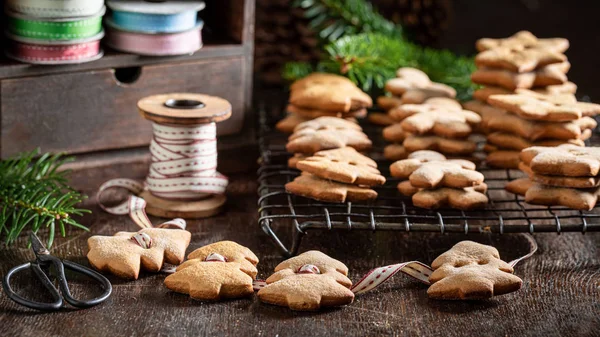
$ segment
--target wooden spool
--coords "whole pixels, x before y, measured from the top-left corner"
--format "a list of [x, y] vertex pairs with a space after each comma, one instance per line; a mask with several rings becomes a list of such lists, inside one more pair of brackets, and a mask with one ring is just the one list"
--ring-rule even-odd
[[[182, 93], [174, 93], [146, 97], [138, 101], [138, 109], [144, 118], [156, 123], [185, 126], [220, 122], [230, 118], [232, 109], [228, 101], [219, 97], [200, 94]], [[156, 197], [146, 190], [139, 195], [147, 201], [146, 213], [156, 216], [168, 218], [177, 217], [188, 219], [204, 218], [216, 215], [222, 211], [226, 202], [226, 195], [209, 195], [199, 200], [190, 201], [172, 200]]]

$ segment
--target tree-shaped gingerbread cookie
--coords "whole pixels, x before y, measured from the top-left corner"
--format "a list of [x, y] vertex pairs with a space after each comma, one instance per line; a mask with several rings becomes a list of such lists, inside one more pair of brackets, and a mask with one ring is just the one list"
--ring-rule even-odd
[[441, 255], [433, 261], [432, 266], [434, 270], [429, 279], [432, 284], [427, 291], [429, 298], [451, 300], [470, 300], [485, 299], [519, 290], [522, 284], [522, 280], [513, 274], [514, 270], [512, 266], [500, 259], [498, 251], [493, 247], [469, 241], [462, 241], [453, 246], [450, 250]]
[[101, 271], [106, 271], [122, 278], [137, 279], [141, 268], [147, 271], [154, 272], [160, 271], [164, 263], [177, 265], [182, 262], [191, 238], [191, 233], [185, 230], [160, 228], [148, 228], [135, 232], [120, 232], [112, 236], [93, 236], [88, 239], [89, 252], [87, 256], [90, 263], [93, 267]]
[[349, 289], [352, 284], [347, 276], [348, 269], [344, 264], [318, 251], [310, 251], [280, 263], [275, 269], [275, 273], [266, 280], [267, 285], [258, 292], [258, 297], [262, 302], [282, 306], [286, 306], [293, 310], [317, 310], [323, 307], [329, 307], [345, 305], [351, 303], [354, 298], [354, 293]]
[[253, 281], [256, 277], [258, 258], [251, 250], [232, 241], [221, 241], [199, 248], [187, 256], [189, 260], [180, 265], [174, 274], [168, 276], [164, 282], [165, 286], [174, 291], [190, 295], [191, 298], [201, 300], [216, 300], [226, 298], [236, 298], [248, 296], [253, 294]]

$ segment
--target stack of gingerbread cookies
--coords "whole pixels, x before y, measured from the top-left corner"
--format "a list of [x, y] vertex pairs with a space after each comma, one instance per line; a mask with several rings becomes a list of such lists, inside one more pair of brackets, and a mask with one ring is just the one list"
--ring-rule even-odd
[[434, 150], [452, 157], [471, 157], [477, 146], [476, 142], [472, 141], [469, 137], [482, 119], [478, 114], [468, 110], [464, 110], [460, 104], [452, 98], [434, 97], [426, 100], [420, 104], [404, 104], [391, 109], [388, 113], [395, 123], [383, 129], [383, 138], [393, 143], [384, 149], [384, 156], [390, 160], [398, 160], [406, 158], [409, 153], [421, 150]]
[[361, 154], [352, 147], [345, 147], [336, 149], [319, 151], [310, 156], [298, 161], [295, 166], [303, 173], [285, 186], [287, 192], [321, 201], [337, 203], [372, 200], [377, 198], [377, 192], [370, 187], [383, 185], [386, 181], [377, 168], [377, 164], [370, 158]]
[[372, 106], [372, 99], [352, 82], [347, 78], [338, 75], [321, 73], [314, 73], [293, 83], [290, 88], [290, 93], [289, 104], [287, 108], [288, 115], [277, 124], [276, 128], [281, 131], [287, 133], [292, 133], [298, 124], [320, 117], [335, 117], [344, 118], [354, 122], [356, 118], [366, 117], [367, 112], [367, 108]]
[[369, 113], [369, 119], [372, 123], [385, 126], [394, 124], [395, 122], [387, 112], [394, 108], [403, 104], [420, 104], [433, 97], [441, 97], [454, 98], [457, 92], [451, 87], [441, 83], [432, 82], [426, 74], [418, 69], [408, 67], [404, 67], [397, 70], [396, 77], [387, 81], [385, 87], [387, 95], [378, 97], [376, 105], [387, 113]]
[[[520, 150], [532, 146], [551, 146], [567, 143], [583, 146], [583, 141], [591, 135], [591, 129], [597, 125], [590, 117], [595, 111], [584, 111], [576, 117], [571, 116], [567, 117], [538, 112], [553, 105], [578, 105], [575, 98], [576, 85], [568, 81], [566, 74], [570, 67], [567, 57], [563, 54], [569, 47], [569, 41], [561, 38], [539, 39], [529, 32], [522, 31], [510, 37], [503, 39], [480, 39], [476, 46], [480, 52], [474, 60], [478, 68], [472, 75], [473, 82], [486, 86], [474, 92], [475, 101], [465, 103], [465, 107], [480, 114], [482, 118], [481, 131], [487, 135], [487, 143], [484, 149], [488, 153], [487, 162], [489, 166], [503, 168], [518, 168]], [[563, 131], [567, 129], [571, 131], [555, 134], [553, 130]]]
[[462, 210], [484, 208], [488, 201], [486, 194], [487, 189], [483, 174], [476, 171], [475, 163], [462, 159], [447, 159], [443, 154], [427, 150], [412, 152], [407, 159], [397, 161], [390, 166], [391, 176], [402, 179], [397, 188], [403, 195], [411, 197], [414, 205], [421, 208], [434, 209], [445, 207], [449, 207]]
[[539, 205], [556, 206], [563, 206], [579, 210], [590, 210], [594, 208], [600, 194], [600, 147], [581, 147], [569, 144], [565, 144], [555, 147], [531, 147], [523, 150], [520, 154], [520, 168], [530, 177], [514, 180], [507, 184], [506, 189], [512, 193], [524, 195], [527, 203]]

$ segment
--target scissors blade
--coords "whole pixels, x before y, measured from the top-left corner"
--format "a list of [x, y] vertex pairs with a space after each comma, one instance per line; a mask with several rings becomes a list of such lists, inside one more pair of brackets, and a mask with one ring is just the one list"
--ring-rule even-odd
[[32, 246], [32, 248], [36, 256], [49, 254], [49, 252], [45, 246], [41, 241], [36, 234], [32, 232], [30, 235], [31, 242]]

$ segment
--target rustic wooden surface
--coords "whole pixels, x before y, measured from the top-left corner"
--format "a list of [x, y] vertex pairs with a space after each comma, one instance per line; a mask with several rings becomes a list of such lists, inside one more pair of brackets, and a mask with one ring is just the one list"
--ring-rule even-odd
[[[598, 336], [600, 329], [600, 234], [535, 234], [540, 247], [537, 255], [516, 267], [516, 274], [524, 279], [524, 288], [515, 293], [480, 302], [448, 302], [428, 300], [425, 286], [400, 274], [376, 291], [359, 296], [347, 307], [312, 313], [301, 313], [260, 303], [255, 297], [214, 303], [199, 302], [167, 290], [162, 284], [165, 274], [143, 274], [138, 281], [123, 281], [110, 276], [114, 286], [113, 296], [105, 303], [87, 310], [67, 310], [57, 313], [38, 313], [18, 306], [0, 293], [0, 336], [30, 335], [43, 336], [65, 335], [106, 336], [152, 335], [203, 336], [221, 335], [232, 336], [348, 336], [352, 335], [461, 336], [489, 335], [494, 336]], [[372, 267], [410, 260], [428, 262], [466, 236], [456, 235], [353, 232], [340, 231], [329, 233], [311, 232], [302, 242], [301, 251], [319, 249], [348, 264], [351, 279], [356, 280]], [[228, 208], [225, 214], [209, 219], [189, 222], [187, 227], [193, 234], [188, 253], [203, 245], [223, 239], [234, 240], [252, 249], [260, 257], [259, 278], [266, 278], [281, 259], [280, 253], [257, 225], [256, 182], [253, 174], [233, 175], [228, 194]], [[114, 216], [101, 212], [92, 196], [86, 203], [94, 212], [83, 220], [92, 232], [69, 231], [67, 238], [57, 240], [52, 251], [55, 255], [84, 264], [87, 251], [86, 240], [92, 234], [110, 235], [119, 230], [137, 230], [127, 216]], [[72, 183], [91, 196], [103, 181], [116, 177], [142, 178], [146, 172], [148, 164], [141, 162], [76, 171]], [[527, 241], [520, 235], [487, 236], [469, 235], [467, 238], [496, 246], [507, 261], [527, 252]], [[24, 248], [2, 248], [0, 252], [0, 272], [3, 276], [12, 266], [32, 259], [32, 253]], [[77, 280], [71, 285], [77, 295], [91, 288], [84, 280]], [[21, 291], [36, 289], [26, 285]]]

